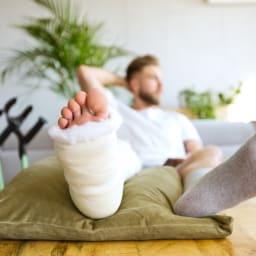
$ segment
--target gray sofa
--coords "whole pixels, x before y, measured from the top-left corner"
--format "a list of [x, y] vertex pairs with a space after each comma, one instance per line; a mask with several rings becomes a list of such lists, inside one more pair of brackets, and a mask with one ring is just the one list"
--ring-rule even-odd
[[[251, 136], [255, 133], [255, 126], [254, 122], [248, 123], [234, 123], [222, 121], [210, 120], [195, 120], [193, 122], [199, 133], [205, 145], [209, 145], [210, 144], [219, 146], [223, 151], [225, 160], [227, 158], [237, 150], [239, 146], [243, 143]], [[16, 138], [12, 134], [0, 149], [0, 159], [2, 163], [5, 182], [7, 184], [20, 170], [20, 164], [17, 151], [17, 142]], [[54, 154], [53, 144], [47, 133], [48, 127], [44, 127], [27, 147], [27, 152], [30, 160], [30, 164]]]

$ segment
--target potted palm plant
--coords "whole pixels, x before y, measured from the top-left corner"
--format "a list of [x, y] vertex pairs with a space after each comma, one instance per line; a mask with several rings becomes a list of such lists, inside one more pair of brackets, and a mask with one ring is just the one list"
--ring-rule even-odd
[[70, 0], [32, 0], [38, 5], [43, 8], [48, 10], [50, 16], [41, 18], [27, 18], [24, 24], [18, 25], [16, 27], [26, 33], [35, 43], [22, 49], [10, 50], [11, 55], [4, 60], [4, 67], [1, 72], [2, 81], [5, 81], [9, 76], [14, 74], [20, 78], [25, 80], [24, 84], [33, 85], [30, 89], [44, 86], [61, 95], [67, 98], [72, 97], [78, 88], [76, 78], [76, 69], [81, 64], [91, 65], [101, 67], [110, 59], [128, 54], [128, 51], [116, 46], [105, 46], [99, 43], [99, 34], [102, 30], [103, 24], [98, 24], [92, 25], [86, 20], [85, 16], [81, 16], [78, 12], [79, 8], [76, 8], [72, 5]]

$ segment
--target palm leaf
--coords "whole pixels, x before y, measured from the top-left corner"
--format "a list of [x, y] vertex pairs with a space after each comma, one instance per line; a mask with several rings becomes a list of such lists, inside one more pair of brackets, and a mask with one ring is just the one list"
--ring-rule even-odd
[[72, 19], [72, 8], [70, 0], [64, 0], [66, 1], [60, 0], [34, 0], [34, 2], [41, 6], [45, 8], [52, 13], [53, 16], [64, 21], [70, 22]]
[[51, 46], [55, 45], [58, 39], [57, 39], [56, 35], [55, 35], [46, 29], [42, 27], [40, 27], [36, 24], [31, 24], [33, 25], [20, 25], [16, 27], [22, 30], [32, 37], [36, 39], [36, 41], [42, 41], [42, 42], [47, 44], [50, 46]]

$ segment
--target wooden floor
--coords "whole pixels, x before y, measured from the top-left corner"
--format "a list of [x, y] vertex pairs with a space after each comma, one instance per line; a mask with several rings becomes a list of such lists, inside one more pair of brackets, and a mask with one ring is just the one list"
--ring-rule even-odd
[[234, 208], [224, 212], [234, 217], [234, 231], [232, 235], [226, 239], [218, 240], [185, 240], [179, 241], [169, 240], [149, 241], [139, 242], [141, 241], [121, 242], [60, 242], [30, 241], [23, 242], [21, 241], [0, 241], [0, 256], [85, 256], [164, 256], [168, 255], [177, 256], [227, 256], [231, 255], [238, 256], [256, 256], [256, 199], [252, 199]]
[[256, 256], [256, 197], [232, 209], [224, 211], [225, 213], [234, 217], [234, 230], [232, 235], [228, 239], [231, 243], [234, 251], [234, 255], [241, 256]]

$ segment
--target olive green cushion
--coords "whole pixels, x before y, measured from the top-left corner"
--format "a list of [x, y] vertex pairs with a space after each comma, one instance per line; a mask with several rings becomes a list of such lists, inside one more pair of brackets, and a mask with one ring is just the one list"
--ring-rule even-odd
[[51, 158], [40, 162], [19, 173], [0, 194], [0, 238], [5, 239], [59, 240], [75, 240], [92, 241], [115, 240], [138, 240], [161, 239], [199, 239], [222, 238], [231, 233], [231, 218], [226, 216], [214, 216], [206, 218], [191, 218], [178, 216], [173, 213], [172, 206], [182, 192], [182, 186], [177, 172], [172, 167], [162, 167], [146, 169], [126, 182], [123, 200], [119, 210], [113, 216], [99, 220], [92, 220], [81, 214], [73, 204], [69, 194], [68, 187], [64, 179], [63, 171], [55, 158]]

